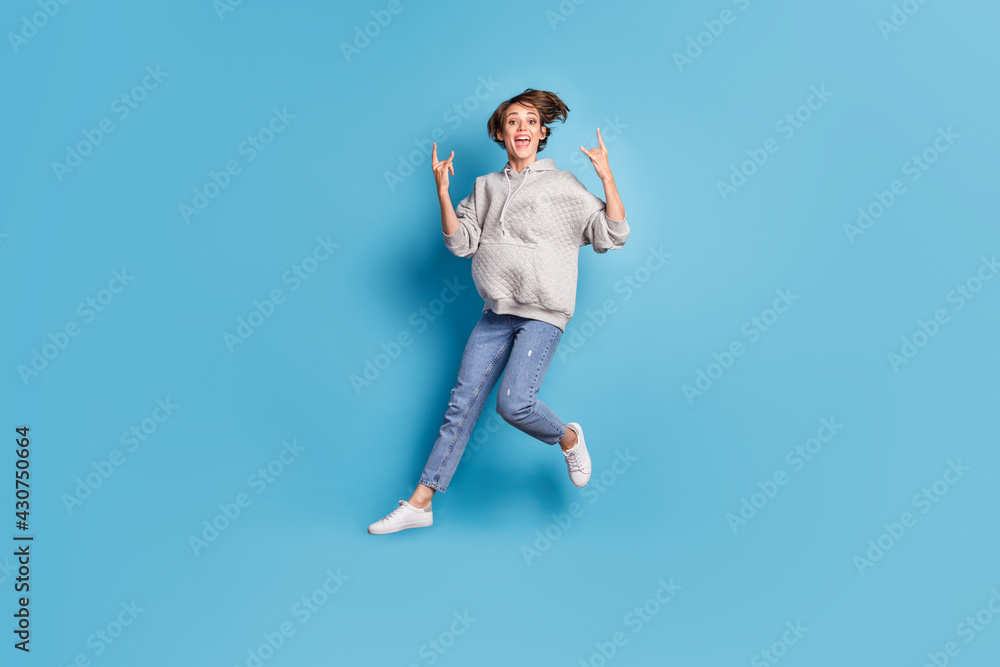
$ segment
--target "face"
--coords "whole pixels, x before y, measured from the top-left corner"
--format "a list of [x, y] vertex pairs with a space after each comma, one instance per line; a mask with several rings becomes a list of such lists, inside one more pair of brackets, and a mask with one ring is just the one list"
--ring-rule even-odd
[[508, 153], [519, 158], [529, 158], [537, 152], [539, 140], [545, 136], [546, 129], [542, 125], [538, 112], [532, 107], [514, 103], [509, 106], [505, 111], [502, 134], [499, 138], [505, 142]]

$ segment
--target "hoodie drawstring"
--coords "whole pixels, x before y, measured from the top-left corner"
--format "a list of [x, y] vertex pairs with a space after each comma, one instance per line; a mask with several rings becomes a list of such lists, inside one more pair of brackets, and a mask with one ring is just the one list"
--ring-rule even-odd
[[[511, 187], [509, 175], [509, 171], [510, 167], [508, 166], [504, 171], [507, 178], [508, 188], [508, 195], [502, 210], [500, 218], [500, 226], [502, 235], [506, 236], [506, 230], [504, 224], [504, 216], [506, 208], [512, 196], [510, 191]], [[525, 168], [525, 173], [524, 178], [518, 188], [514, 193], [515, 196], [517, 193], [526, 182], [530, 169], [530, 165]]]

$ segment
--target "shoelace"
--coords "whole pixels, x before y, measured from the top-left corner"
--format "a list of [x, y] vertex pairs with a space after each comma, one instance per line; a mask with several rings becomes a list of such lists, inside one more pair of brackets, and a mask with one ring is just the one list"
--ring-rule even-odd
[[403, 503], [400, 499], [398, 507], [391, 512], [385, 517], [384, 516], [383, 521], [387, 521], [393, 517], [398, 513], [404, 509]]
[[580, 459], [579, 459], [575, 450], [565, 452], [566, 458], [570, 472], [574, 471], [585, 472], [585, 470]]

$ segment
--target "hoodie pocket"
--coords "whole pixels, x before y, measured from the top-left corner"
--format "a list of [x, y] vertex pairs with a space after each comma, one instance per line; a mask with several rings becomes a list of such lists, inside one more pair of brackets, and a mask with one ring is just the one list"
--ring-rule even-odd
[[534, 247], [516, 242], [481, 241], [472, 259], [471, 273], [481, 297], [513, 299], [521, 303], [538, 304], [537, 290], [536, 251]]
[[534, 300], [549, 309], [569, 314], [573, 313], [575, 306], [575, 291], [578, 270], [577, 261], [578, 248], [573, 248], [567, 251], [543, 253], [536, 253], [535, 260], [535, 283]]

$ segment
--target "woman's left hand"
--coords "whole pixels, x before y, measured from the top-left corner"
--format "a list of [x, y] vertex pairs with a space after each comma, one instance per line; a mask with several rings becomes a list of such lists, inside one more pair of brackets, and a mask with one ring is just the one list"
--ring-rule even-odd
[[580, 149], [590, 158], [599, 177], [603, 181], [612, 180], [612, 176], [609, 165], [606, 147], [601, 136], [600, 129], [597, 127], [597, 135], [599, 147], [588, 150], [580, 146]]

